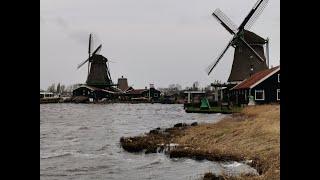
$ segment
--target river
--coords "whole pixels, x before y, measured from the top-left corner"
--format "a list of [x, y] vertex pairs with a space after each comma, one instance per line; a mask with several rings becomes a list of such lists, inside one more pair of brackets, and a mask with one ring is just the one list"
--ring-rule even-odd
[[46, 180], [61, 179], [71, 180], [72, 179], [131, 179], [135, 180], [152, 179], [199, 179], [205, 172], [237, 174], [254, 170], [247, 166], [236, 162], [224, 163], [219, 163], [207, 161], [197, 161], [185, 158], [179, 159], [171, 159], [161, 153], [150, 154], [134, 153], [128, 153], [121, 148], [119, 141], [122, 136], [133, 136], [140, 135], [153, 129], [159, 127], [171, 127], [175, 124], [180, 122], [191, 123], [197, 121], [198, 123], [207, 122], [217, 122], [226, 115], [219, 114], [201, 114], [185, 113], [181, 104], [172, 104], [168, 105], [162, 104], [63, 104], [40, 104], [40, 179]]

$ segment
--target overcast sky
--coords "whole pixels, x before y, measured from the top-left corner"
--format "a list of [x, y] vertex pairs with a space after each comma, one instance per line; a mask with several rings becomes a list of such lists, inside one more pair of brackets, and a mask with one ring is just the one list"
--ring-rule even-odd
[[[198, 81], [202, 87], [216, 80], [226, 81], [230, 73], [234, 49], [230, 48], [218, 65], [208, 77], [205, 71], [206, 67], [214, 60], [227, 44], [232, 37], [211, 14], [216, 8], [220, 8], [235, 24], [239, 25], [256, 2], [255, 0], [144, 0], [40, 0], [40, 88], [45, 89], [51, 84], [60, 82], [67, 85], [85, 82], [87, 74], [87, 66], [83, 66], [80, 70], [76, 70], [77, 65], [88, 58], [88, 37], [90, 32], [94, 33], [94, 46], [102, 45], [101, 54], [113, 61], [109, 64], [113, 82], [123, 75], [128, 78], [128, 83], [135, 88], [143, 88], [151, 83], [155, 84], [156, 88], [166, 87], [170, 84], [177, 83], [183, 86], [191, 86], [193, 82]], [[280, 64], [280, 0], [269, 0], [268, 4], [250, 30], [265, 38], [270, 37], [270, 64], [275, 66]]]

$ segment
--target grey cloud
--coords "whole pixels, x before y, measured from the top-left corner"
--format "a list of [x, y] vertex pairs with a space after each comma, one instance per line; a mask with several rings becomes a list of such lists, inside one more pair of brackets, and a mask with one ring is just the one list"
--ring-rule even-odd
[[[216, 57], [221, 51], [231, 36], [211, 15], [215, 8], [220, 8], [235, 24], [239, 25], [257, 0], [243, 0], [239, 1], [229, 0], [205, 0], [201, 1], [189, 0], [134, 0], [70, 0], [66, 1], [58, 0], [41, 0], [40, 18], [41, 30], [41, 86], [45, 88], [53, 82], [63, 81], [69, 84], [86, 81], [86, 69], [74, 70], [77, 64], [83, 59], [87, 57], [88, 36], [91, 31], [94, 35], [93, 42], [95, 48], [102, 43], [103, 47], [101, 53], [112, 60], [114, 56], [116, 63], [112, 64], [111, 73], [114, 80], [123, 75], [127, 76], [130, 84], [135, 84], [136, 88], [143, 87], [152, 81], [155, 85], [164, 87], [173, 83], [179, 83], [184, 86], [190, 86], [194, 81], [199, 80], [201, 84], [207, 84], [215, 79], [222, 80], [226, 79], [231, 68], [233, 55], [233, 50], [229, 50], [215, 71], [208, 77], [204, 70]], [[264, 37], [270, 37], [270, 59], [272, 64], [279, 64], [280, 50], [279, 1], [275, 0], [270, 2], [251, 30]], [[59, 60], [65, 64], [53, 63]]]
[[56, 18], [55, 18], [54, 22], [59, 26], [64, 29], [68, 29], [69, 25], [66, 21], [66, 19], [65, 21], [62, 17], [58, 17]]

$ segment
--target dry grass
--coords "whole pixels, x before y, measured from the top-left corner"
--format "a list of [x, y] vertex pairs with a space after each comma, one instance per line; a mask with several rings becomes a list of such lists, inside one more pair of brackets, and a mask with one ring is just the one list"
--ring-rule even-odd
[[228, 157], [235, 157], [238, 159], [254, 160], [254, 166], [260, 171], [261, 175], [257, 177], [244, 177], [241, 179], [280, 179], [280, 105], [261, 105], [259, 106], [246, 107], [241, 114], [235, 115], [231, 118], [225, 119], [215, 124], [204, 124], [186, 129], [183, 136], [175, 137], [174, 142], [188, 147], [201, 153], [210, 154], [213, 156]]
[[[219, 177], [223, 179], [280, 179], [280, 105], [262, 105], [244, 108], [240, 114], [235, 114], [231, 117], [214, 124], [203, 124], [196, 126], [185, 126], [169, 128], [163, 131], [153, 130], [143, 136], [121, 138], [120, 142], [123, 148], [130, 152], [138, 152], [144, 150], [149, 153], [155, 153], [160, 144], [177, 143], [179, 146], [168, 151], [171, 157], [188, 157], [198, 159], [206, 159], [214, 161], [231, 161], [253, 160], [252, 166], [259, 171], [260, 176], [251, 176], [245, 175], [238, 177]], [[206, 179], [218, 179], [207, 173]]]

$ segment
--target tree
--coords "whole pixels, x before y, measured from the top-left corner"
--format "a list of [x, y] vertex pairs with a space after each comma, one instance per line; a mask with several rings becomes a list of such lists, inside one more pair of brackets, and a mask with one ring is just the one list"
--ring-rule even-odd
[[65, 93], [66, 89], [65, 85], [61, 85], [60, 88], [61, 93]]
[[205, 91], [208, 92], [212, 91], [212, 86], [211, 85], [207, 85], [205, 88]]
[[199, 88], [199, 82], [197, 81], [196, 80], [193, 84], [192, 89], [194, 90], [198, 90]]
[[60, 86], [61, 86], [59, 82], [56, 89], [56, 91], [59, 95], [61, 92], [61, 90]]
[[65, 88], [65, 92], [71, 93], [73, 89], [73, 85], [70, 85]]
[[47, 90], [49, 92], [55, 93], [56, 91], [55, 92], [56, 88], [55, 90], [55, 84], [54, 83], [48, 87]]
[[175, 84], [175, 86], [178, 91], [182, 90], [182, 86], [179, 84]]

